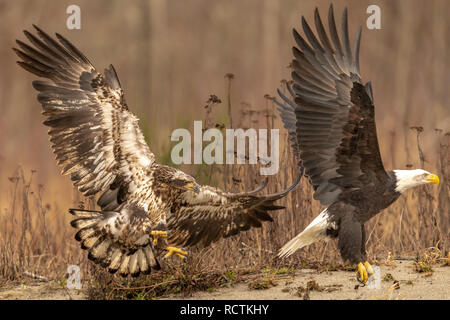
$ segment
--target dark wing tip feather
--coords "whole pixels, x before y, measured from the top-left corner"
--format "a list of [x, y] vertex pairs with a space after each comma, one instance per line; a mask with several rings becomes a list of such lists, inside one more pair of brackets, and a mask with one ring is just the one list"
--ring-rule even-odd
[[293, 184], [283, 191], [265, 196], [268, 199], [273, 200], [277, 200], [282, 198], [288, 194], [290, 192], [297, 186], [300, 181], [302, 177], [304, 172], [304, 168], [302, 166], [300, 169], [300, 172], [295, 180], [293, 183], [291, 183]]
[[35, 67], [25, 62], [21, 61], [17, 61], [17, 64], [27, 71], [41, 77], [50, 77], [50, 73], [49, 72], [38, 69]]
[[334, 46], [336, 50], [339, 54], [341, 56], [343, 55], [340, 41], [339, 36], [337, 32], [334, 14], [334, 9], [332, 4], [331, 4], [329, 9], [328, 16], [328, 20], [330, 35], [332, 39]]
[[325, 49], [329, 51], [328, 53], [331, 54], [333, 53], [333, 50], [329, 40], [321, 19], [318, 8], [317, 7], [315, 8], [314, 17], [315, 23], [318, 34], [322, 43], [325, 48]]
[[352, 58], [352, 53], [351, 53], [349, 36], [348, 27], [348, 12], [347, 8], [344, 8], [341, 24], [342, 24], [341, 29], [342, 40], [343, 42], [345, 53], [345, 58], [349, 67], [351, 64], [353, 59]]
[[370, 99], [371, 99], [372, 103], [374, 102], [373, 96], [372, 85], [370, 81], [365, 84], [365, 88], [366, 92]]
[[324, 49], [317, 39], [313, 32], [311, 28], [304, 17], [302, 15], [302, 27], [306, 36], [311, 44], [314, 48], [314, 49], [319, 51], [322, 53], [326, 51]]
[[32, 26], [36, 29], [39, 36], [46, 44], [59, 53], [62, 54], [63, 57], [68, 58], [73, 61], [77, 62], [74, 58], [70, 53], [68, 53], [66, 49], [65, 49], [55, 40], [49, 35], [41, 29], [35, 25]]
[[262, 183], [255, 188], [254, 190], [247, 193], [249, 195], [254, 195], [259, 192], [263, 190], [268, 184], [268, 180], [270, 180], [266, 177], [265, 177]]
[[360, 74], [359, 56], [360, 48], [360, 44], [362, 32], [362, 27], [360, 26], [358, 30], [358, 32], [355, 39], [354, 50], [354, 63], [357, 73]]
[[121, 85], [115, 69], [111, 63], [110, 66], [106, 69], [104, 70], [105, 80], [112, 89], [116, 90], [121, 88]]
[[65, 47], [81, 61], [92, 66], [92, 64], [86, 56], [79, 50], [68, 40], [65, 37], [58, 33], [56, 33], [56, 36], [57, 38], [63, 45]]

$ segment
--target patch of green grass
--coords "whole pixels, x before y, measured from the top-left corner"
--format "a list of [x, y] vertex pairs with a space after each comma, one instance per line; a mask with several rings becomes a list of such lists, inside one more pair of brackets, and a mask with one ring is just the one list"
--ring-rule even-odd
[[229, 287], [233, 286], [235, 282], [236, 278], [236, 276], [235, 272], [231, 271], [226, 271], [223, 276], [221, 280], [221, 282], [222, 286]]
[[357, 271], [357, 266], [344, 266], [344, 270], [347, 271]]
[[137, 300], [144, 300], [144, 293], [142, 292], [138, 292], [135, 297], [134, 299]]
[[450, 266], [450, 251], [447, 256], [448, 257], [446, 257], [439, 259], [443, 262], [442, 266]]
[[418, 262], [414, 262], [415, 270], [420, 273], [428, 273], [433, 272], [431, 265], [430, 265], [425, 262], [421, 261], [416, 261]]
[[277, 283], [270, 277], [265, 277], [261, 278], [258, 278], [250, 282], [248, 286], [250, 288], [248, 289], [257, 290], [263, 290], [268, 289], [277, 285]]
[[337, 271], [339, 270], [339, 266], [335, 265], [328, 265], [325, 267], [325, 271], [331, 272], [332, 271]]
[[390, 281], [394, 281], [394, 276], [393, 278], [392, 274], [388, 273], [383, 277], [383, 281], [387, 281], [386, 282]]
[[66, 277], [62, 277], [58, 282], [58, 283], [61, 287], [65, 288], [67, 284], [67, 279]]
[[267, 267], [262, 270], [263, 273], [268, 273], [276, 275], [291, 274], [295, 272], [295, 269], [292, 267], [282, 267], [278, 269], [270, 268], [271, 267]]
[[248, 269], [241, 271], [240, 274], [243, 275], [249, 275], [257, 273], [258, 271], [254, 269]]

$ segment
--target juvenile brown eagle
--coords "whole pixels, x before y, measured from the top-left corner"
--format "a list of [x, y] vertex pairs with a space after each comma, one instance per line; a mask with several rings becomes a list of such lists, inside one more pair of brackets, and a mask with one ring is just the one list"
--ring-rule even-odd
[[[52, 145], [58, 164], [63, 167], [62, 174], [69, 174], [74, 184], [87, 197], [103, 191], [97, 202], [101, 209], [97, 211], [74, 209], [68, 210], [76, 217], [70, 224], [78, 230], [75, 237], [88, 252], [90, 259], [106, 268], [112, 273], [117, 272], [121, 275], [148, 273], [159, 266], [157, 258], [162, 241], [157, 241], [159, 237], [166, 237], [169, 244], [178, 246], [207, 245], [223, 237], [228, 237], [253, 227], [261, 227], [261, 221], [273, 221], [268, 211], [284, 208], [273, 203], [283, 197], [298, 183], [300, 176], [292, 186], [281, 193], [257, 196], [255, 192], [235, 194], [224, 192], [216, 188], [198, 185], [192, 177], [177, 169], [157, 163], [138, 126], [138, 120], [129, 110], [117, 75], [112, 65], [102, 73], [98, 72], [88, 59], [66, 39], [57, 33], [57, 41], [35, 26], [37, 36], [27, 31], [23, 31], [31, 46], [17, 39], [18, 49], [13, 49], [21, 59], [18, 63], [22, 68], [48, 81], [33, 81], [33, 87], [39, 92], [38, 99], [42, 106]], [[186, 252], [178, 248], [169, 246], [166, 257], [174, 254], [184, 257]]]
[[328, 16], [329, 38], [326, 32], [317, 9], [315, 11], [315, 23], [318, 39], [302, 16], [302, 26], [308, 42], [294, 29], [293, 34], [298, 47], [293, 48], [294, 59], [292, 63], [292, 73], [293, 85], [287, 84], [287, 96], [278, 90], [282, 102], [275, 100], [285, 127], [288, 131], [295, 156], [300, 159], [311, 184], [315, 190], [314, 197], [328, 207], [302, 232], [286, 244], [279, 252], [279, 256], [289, 256], [299, 249], [321, 239], [338, 238], [338, 246], [343, 259], [358, 265], [359, 279], [365, 283], [374, 270], [366, 260], [364, 223], [394, 202], [406, 189], [428, 183], [439, 183], [438, 177], [423, 170], [400, 170], [386, 171], [383, 166], [378, 145], [374, 115], [373, 97], [370, 83], [362, 84], [359, 67], [359, 50], [361, 34], [361, 27], [357, 34], [352, 55], [348, 33], [347, 11], [345, 8], [342, 19], [341, 40], [339, 38], [331, 5]]

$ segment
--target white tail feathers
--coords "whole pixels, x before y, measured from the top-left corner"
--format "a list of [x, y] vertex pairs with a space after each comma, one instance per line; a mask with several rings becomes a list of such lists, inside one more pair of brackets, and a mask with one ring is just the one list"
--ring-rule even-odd
[[326, 230], [328, 226], [329, 220], [328, 222], [329, 215], [328, 217], [327, 209], [325, 209], [305, 228], [306, 229], [292, 239], [281, 248], [278, 254], [280, 258], [289, 256], [299, 249], [303, 247], [311, 244], [319, 240], [327, 238], [326, 234]]

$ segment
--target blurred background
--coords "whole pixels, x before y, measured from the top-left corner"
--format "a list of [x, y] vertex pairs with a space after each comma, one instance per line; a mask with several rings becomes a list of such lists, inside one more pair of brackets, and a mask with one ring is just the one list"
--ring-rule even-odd
[[[70, 1], [0, 0], [0, 223], [0, 275], [18, 278], [25, 269], [47, 273], [70, 264], [85, 263], [85, 255], [74, 240], [67, 208], [85, 201], [74, 189], [68, 177], [62, 177], [54, 159], [35, 92], [30, 83], [35, 78], [17, 66], [14, 52], [15, 39], [26, 40], [22, 32], [36, 24], [50, 34], [61, 33], [80, 49], [99, 70], [113, 64], [119, 76], [129, 106], [138, 117], [151, 149], [159, 161], [170, 164], [170, 133], [177, 128], [192, 128], [194, 120], [203, 120], [211, 125], [240, 127], [283, 128], [276, 111], [265, 95], [274, 96], [282, 79], [290, 79], [291, 48], [293, 44], [292, 28], [300, 28], [302, 14], [312, 24], [316, 5], [325, 21], [330, 1], [290, 0], [190, 0]], [[448, 197], [450, 106], [450, 37], [449, 2], [444, 0], [409, 0], [395, 1], [333, 1], [339, 30], [342, 11], [347, 6], [349, 10], [349, 26], [352, 42], [358, 27], [363, 26], [360, 60], [363, 81], [372, 81], [376, 111], [377, 128], [382, 156], [386, 169], [420, 167], [440, 175], [442, 183], [438, 188], [425, 188], [410, 192], [368, 225], [368, 249], [372, 258], [392, 252], [397, 255], [417, 253], [431, 246], [448, 251], [449, 232]], [[221, 241], [211, 249], [218, 267], [273, 261], [273, 253], [311, 221], [322, 209], [312, 198], [309, 186], [304, 179], [300, 188], [282, 201], [288, 210], [278, 212], [276, 222], [234, 238]], [[183, 168], [204, 182], [233, 191], [253, 189], [262, 178], [257, 176], [257, 166], [184, 166]], [[282, 130], [280, 173], [270, 178], [268, 190], [275, 191], [285, 187], [293, 180], [297, 170], [286, 141], [286, 133]], [[294, 256], [292, 261], [315, 259], [319, 261], [336, 261], [336, 245], [321, 243], [306, 249]], [[81, 30], [68, 30], [66, 9], [71, 3], [81, 7]], [[367, 6], [377, 4], [381, 9], [381, 30], [367, 30]], [[207, 103], [213, 93], [222, 103]]]

